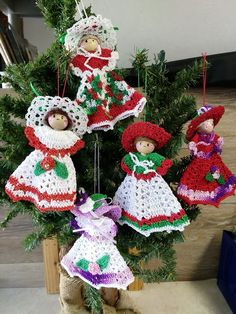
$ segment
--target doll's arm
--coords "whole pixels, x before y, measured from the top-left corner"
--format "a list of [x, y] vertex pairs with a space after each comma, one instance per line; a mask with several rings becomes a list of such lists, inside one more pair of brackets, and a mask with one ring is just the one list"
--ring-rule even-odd
[[165, 159], [159, 167], [157, 167], [156, 172], [160, 175], [165, 175], [170, 167], [172, 166], [172, 160], [168, 159]]
[[215, 152], [219, 154], [223, 153], [222, 152], [222, 147], [224, 143], [223, 137], [218, 137], [217, 135], [217, 138], [215, 142], [214, 149]]
[[152, 160], [155, 162], [156, 168], [156, 172], [160, 175], [165, 175], [170, 167], [172, 166], [172, 161], [169, 159], [164, 159], [166, 158], [160, 155], [161, 154], [154, 153], [153, 156]]
[[131, 174], [133, 170], [134, 166], [134, 164], [129, 154], [128, 154], [126, 155], [125, 155], [121, 162], [121, 166], [122, 170], [128, 174]]

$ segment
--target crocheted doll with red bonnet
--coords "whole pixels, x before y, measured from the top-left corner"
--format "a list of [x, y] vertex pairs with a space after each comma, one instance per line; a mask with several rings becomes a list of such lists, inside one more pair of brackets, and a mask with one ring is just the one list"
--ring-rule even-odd
[[223, 139], [214, 132], [214, 127], [219, 121], [224, 113], [224, 106], [215, 106], [215, 107], [207, 105], [202, 107], [198, 110], [198, 116], [192, 120], [188, 128], [186, 137], [189, 142], [189, 149], [192, 156], [192, 160], [184, 172], [179, 184], [177, 192], [179, 197], [181, 198], [190, 205], [195, 204], [209, 204], [218, 207], [221, 201], [234, 193], [236, 186], [236, 178], [226, 166], [223, 162], [220, 156], [222, 151]]
[[171, 136], [162, 128], [157, 125], [147, 122], [136, 122], [127, 127], [123, 133], [121, 142], [123, 147], [128, 153], [122, 160], [121, 165], [123, 171], [127, 173], [126, 177], [119, 187], [114, 197], [113, 202], [122, 208], [122, 216], [120, 220], [120, 224], [126, 224], [147, 237], [152, 233], [165, 231], [170, 232], [174, 230], [178, 230], [183, 231], [184, 227], [189, 224], [188, 217], [168, 185], [162, 177], [172, 165], [172, 161], [165, 158], [154, 151], [159, 149], [167, 143]]
[[75, 23], [67, 32], [65, 39], [65, 48], [69, 51], [72, 58], [71, 65], [73, 71], [75, 75], [81, 78], [80, 85], [77, 92], [77, 103], [86, 110], [89, 120], [88, 127], [88, 131], [98, 130], [102, 130], [106, 131], [113, 128], [116, 122], [133, 115], [137, 116], [143, 109], [147, 100], [143, 96], [133, 89], [114, 72], [118, 58], [118, 52], [115, 51], [117, 43], [116, 32], [110, 20], [99, 15], [81, 19]]
[[41, 212], [50, 211], [61, 211], [73, 209], [76, 196], [76, 175], [74, 166], [70, 156], [83, 148], [84, 144], [80, 137], [86, 132], [88, 119], [82, 108], [68, 98], [54, 97], [44, 97], [40, 96], [33, 99], [26, 115], [27, 122], [26, 123], [25, 134], [29, 141], [29, 144], [35, 149], [20, 165], [9, 178], [6, 185], [5, 191], [13, 201], [25, 200], [33, 203]]

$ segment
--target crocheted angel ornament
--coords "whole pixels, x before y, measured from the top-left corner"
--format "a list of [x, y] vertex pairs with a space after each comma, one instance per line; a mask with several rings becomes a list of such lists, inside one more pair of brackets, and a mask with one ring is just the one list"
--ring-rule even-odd
[[162, 177], [168, 170], [171, 166], [172, 162], [154, 151], [159, 149], [167, 143], [171, 136], [162, 128], [157, 125], [147, 122], [136, 122], [127, 127], [123, 133], [121, 142], [123, 147], [129, 154], [125, 155], [121, 163], [122, 170], [127, 173], [126, 177], [119, 187], [114, 197], [113, 202], [122, 208], [122, 216], [119, 220], [120, 224], [126, 224], [147, 237], [152, 233], [165, 231], [170, 232], [174, 230], [178, 230], [183, 231], [184, 227], [189, 224], [188, 217], [168, 185]]
[[137, 116], [143, 109], [147, 100], [143, 96], [133, 89], [114, 72], [118, 58], [118, 53], [115, 49], [117, 44], [116, 32], [110, 20], [99, 15], [81, 19], [75, 23], [67, 32], [65, 39], [65, 46], [72, 56], [71, 65], [73, 71], [75, 75], [81, 78], [80, 84], [77, 94], [77, 103], [86, 110], [89, 120], [88, 126], [90, 131], [95, 130], [102, 130], [106, 131], [113, 128], [116, 122], [133, 115]]
[[218, 136], [214, 131], [214, 127], [219, 121], [224, 113], [224, 106], [211, 106], [207, 105], [202, 107], [198, 111], [198, 116], [191, 121], [187, 131], [186, 137], [189, 142], [189, 149], [192, 156], [192, 160], [184, 172], [179, 184], [177, 192], [179, 197], [181, 198], [190, 205], [195, 204], [209, 204], [218, 207], [221, 201], [234, 193], [236, 186], [236, 178], [223, 162], [220, 156], [222, 150], [223, 138]]
[[89, 196], [85, 192], [72, 212], [75, 216], [75, 220], [71, 224], [75, 232], [82, 232], [82, 235], [76, 241], [68, 253], [62, 258], [61, 263], [71, 277], [79, 277], [84, 281], [96, 288], [107, 287], [126, 289], [129, 284], [134, 280], [132, 273], [116, 247], [114, 239], [117, 233], [117, 227], [114, 221], [118, 220], [121, 214], [121, 209], [117, 206], [107, 204], [106, 199], [106, 195], [96, 194]]
[[26, 115], [26, 123], [25, 134], [29, 141], [29, 145], [36, 148], [20, 165], [9, 178], [5, 188], [6, 192], [13, 201], [25, 200], [33, 203], [41, 212], [50, 211], [63, 211], [73, 209], [76, 196], [76, 175], [74, 166], [70, 156], [84, 147], [84, 143], [81, 139], [82, 135], [86, 132], [88, 119], [82, 108], [68, 98], [54, 97], [46, 96], [44, 97], [40, 96], [33, 99]]

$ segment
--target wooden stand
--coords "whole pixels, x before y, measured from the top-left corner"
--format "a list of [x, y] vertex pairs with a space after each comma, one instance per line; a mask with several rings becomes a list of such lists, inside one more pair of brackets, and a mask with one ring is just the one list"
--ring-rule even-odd
[[50, 238], [43, 241], [43, 249], [44, 265], [45, 279], [45, 283], [47, 291], [47, 293], [51, 294], [55, 294], [59, 292], [59, 274], [58, 270], [59, 258], [59, 248], [58, 243], [56, 238]]
[[[129, 285], [128, 288], [129, 291], [135, 291], [142, 290], [143, 288], [143, 281], [140, 279], [136, 277], [135, 278], [134, 282]], [[139, 252], [136, 247], [129, 249], [129, 253], [132, 255], [136, 255], [136, 257], [139, 253]], [[143, 261], [141, 264], [141, 267], [145, 266], [144, 265]]]

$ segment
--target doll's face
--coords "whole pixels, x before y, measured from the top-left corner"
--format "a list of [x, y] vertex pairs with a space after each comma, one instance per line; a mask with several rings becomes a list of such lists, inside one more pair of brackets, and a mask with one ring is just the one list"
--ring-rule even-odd
[[209, 119], [203, 122], [199, 125], [198, 130], [200, 132], [211, 133], [213, 131], [214, 127], [214, 123], [213, 119]]
[[152, 140], [148, 138], [144, 137], [138, 137], [135, 142], [136, 147], [137, 151], [144, 155], [148, 154], [154, 151], [155, 149], [155, 142]]
[[87, 51], [89, 52], [92, 51], [96, 51], [99, 45], [99, 40], [94, 37], [86, 37], [85, 39], [81, 41], [80, 46], [81, 47]]
[[69, 122], [67, 117], [64, 115], [60, 113], [53, 113], [53, 114], [49, 116], [48, 121], [49, 126], [53, 129], [56, 130], [63, 130], [67, 128]]

